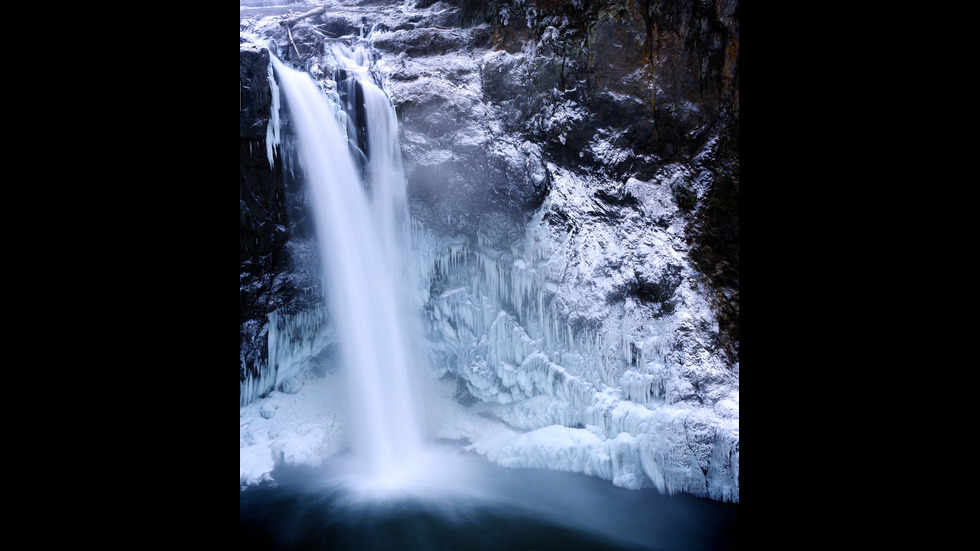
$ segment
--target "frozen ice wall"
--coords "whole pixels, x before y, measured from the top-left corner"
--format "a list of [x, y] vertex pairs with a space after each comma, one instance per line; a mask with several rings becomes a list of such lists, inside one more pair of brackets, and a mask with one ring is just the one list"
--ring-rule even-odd
[[547, 210], [588, 200], [589, 184], [551, 165], [555, 189], [526, 228], [526, 236], [505, 250], [495, 250], [482, 236], [436, 236], [417, 224], [414, 237], [425, 288], [433, 290], [424, 308], [435, 368], [445, 376], [456, 378], [462, 391], [456, 395], [478, 413], [504, 421], [509, 431], [480, 432], [473, 425], [445, 427], [447, 436], [469, 438], [472, 449], [505, 466], [586, 472], [628, 488], [655, 487], [667, 493], [685, 492], [728, 501], [738, 501], [738, 380], [714, 362], [709, 352], [713, 319], [710, 309], [694, 288], [696, 279], [686, 272], [677, 276], [680, 283], [662, 303], [648, 304], [632, 296], [611, 300], [628, 283], [612, 266], [623, 264], [628, 251], [645, 251], [642, 262], [651, 273], [686, 265], [669, 231], [632, 221], [633, 228], [614, 219], [599, 222], [588, 232], [572, 232], [547, 222]]

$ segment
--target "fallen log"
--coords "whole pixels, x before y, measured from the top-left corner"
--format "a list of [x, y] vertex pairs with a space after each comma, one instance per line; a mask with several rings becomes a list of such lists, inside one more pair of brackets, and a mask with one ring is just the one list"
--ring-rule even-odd
[[285, 26], [288, 28], [297, 22], [306, 18], [325, 13], [326, 9], [325, 5], [320, 7], [315, 8], [307, 12], [291, 17], [285, 18], [280, 21], [280, 25]]

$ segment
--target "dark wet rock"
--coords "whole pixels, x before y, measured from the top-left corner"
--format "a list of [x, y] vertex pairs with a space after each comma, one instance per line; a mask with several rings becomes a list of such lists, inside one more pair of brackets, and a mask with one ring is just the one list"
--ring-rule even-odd
[[[298, 303], [308, 299], [308, 294], [299, 290], [316, 286], [316, 268], [309, 265], [308, 259], [315, 247], [304, 246], [314, 233], [303, 203], [303, 183], [284, 169], [282, 145], [271, 144], [271, 158], [268, 138], [272, 116], [272, 90], [269, 80], [270, 59], [268, 50], [243, 41], [240, 50], [240, 75], [242, 86], [240, 127], [240, 380], [255, 376], [259, 365], [267, 361], [268, 313], [280, 308], [295, 308]], [[282, 121], [280, 126], [288, 133], [289, 121]]]
[[271, 92], [268, 76], [270, 60], [268, 50], [243, 43], [240, 50], [241, 107], [240, 122], [240, 333], [241, 343], [240, 380], [255, 376], [256, 365], [265, 360], [267, 355], [265, 341], [267, 330], [265, 323], [270, 282], [283, 259], [281, 254], [285, 236], [277, 235], [276, 227], [280, 223], [279, 200], [282, 190], [282, 178], [275, 166], [270, 165], [266, 145], [266, 137], [271, 114]]
[[268, 81], [269, 53], [267, 49], [258, 47], [250, 43], [242, 43], [240, 49], [240, 137], [244, 140], [264, 140], [267, 126], [271, 112], [271, 93]]
[[467, 40], [463, 33], [452, 30], [428, 27], [399, 30], [378, 36], [373, 42], [374, 46], [383, 53], [397, 55], [404, 53], [410, 57], [437, 55], [460, 50], [466, 47]]

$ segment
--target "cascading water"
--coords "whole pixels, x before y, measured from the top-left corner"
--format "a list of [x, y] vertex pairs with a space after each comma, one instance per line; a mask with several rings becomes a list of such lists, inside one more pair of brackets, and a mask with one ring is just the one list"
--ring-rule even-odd
[[299, 157], [309, 188], [323, 263], [327, 303], [339, 338], [343, 368], [349, 384], [350, 431], [355, 464], [367, 483], [384, 487], [398, 486], [418, 472], [424, 443], [416, 401], [415, 365], [418, 355], [413, 349], [415, 323], [405, 297], [415, 296], [404, 256], [409, 249], [409, 225], [405, 186], [397, 140], [397, 122], [388, 96], [362, 71], [350, 70], [359, 67], [354, 59], [338, 56], [356, 83], [360, 104], [349, 114], [366, 135], [359, 152], [352, 149], [333, 104], [308, 74], [291, 69], [272, 56], [281, 89], [295, 127]]

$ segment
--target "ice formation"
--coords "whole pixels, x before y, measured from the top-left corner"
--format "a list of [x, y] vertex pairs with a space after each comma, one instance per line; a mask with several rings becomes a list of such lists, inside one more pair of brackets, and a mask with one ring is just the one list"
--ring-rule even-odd
[[275, 165], [274, 156], [276, 148], [280, 146], [280, 137], [281, 129], [279, 108], [280, 110], [279, 88], [274, 76], [273, 65], [270, 63], [268, 70], [269, 83], [272, 97], [271, 110], [271, 117], [267, 129], [266, 145], [267, 147], [267, 155], [270, 166], [274, 171]]
[[507, 423], [516, 430], [503, 438], [498, 430], [492, 438], [467, 428], [458, 430], [474, 442], [470, 448], [505, 466], [584, 472], [629, 488], [654, 486], [666, 493], [684, 492], [737, 502], [738, 421], [736, 401], [728, 401], [729, 416], [723, 420], [711, 410], [683, 400], [689, 385], [678, 369], [666, 367], [675, 361], [664, 348], [691, 313], [658, 319], [632, 301], [614, 314], [575, 326], [562, 311], [561, 288], [573, 263], [561, 262], [568, 254], [587, 265], [601, 260], [580, 258], [594, 245], [549, 227], [539, 213], [529, 226], [525, 240], [505, 252], [494, 251], [480, 238], [474, 244], [464, 237], [437, 237], [416, 226], [416, 243], [423, 266], [423, 279], [441, 290], [426, 305], [426, 322], [436, 361], [441, 372], [457, 377], [481, 404], [474, 407]]

